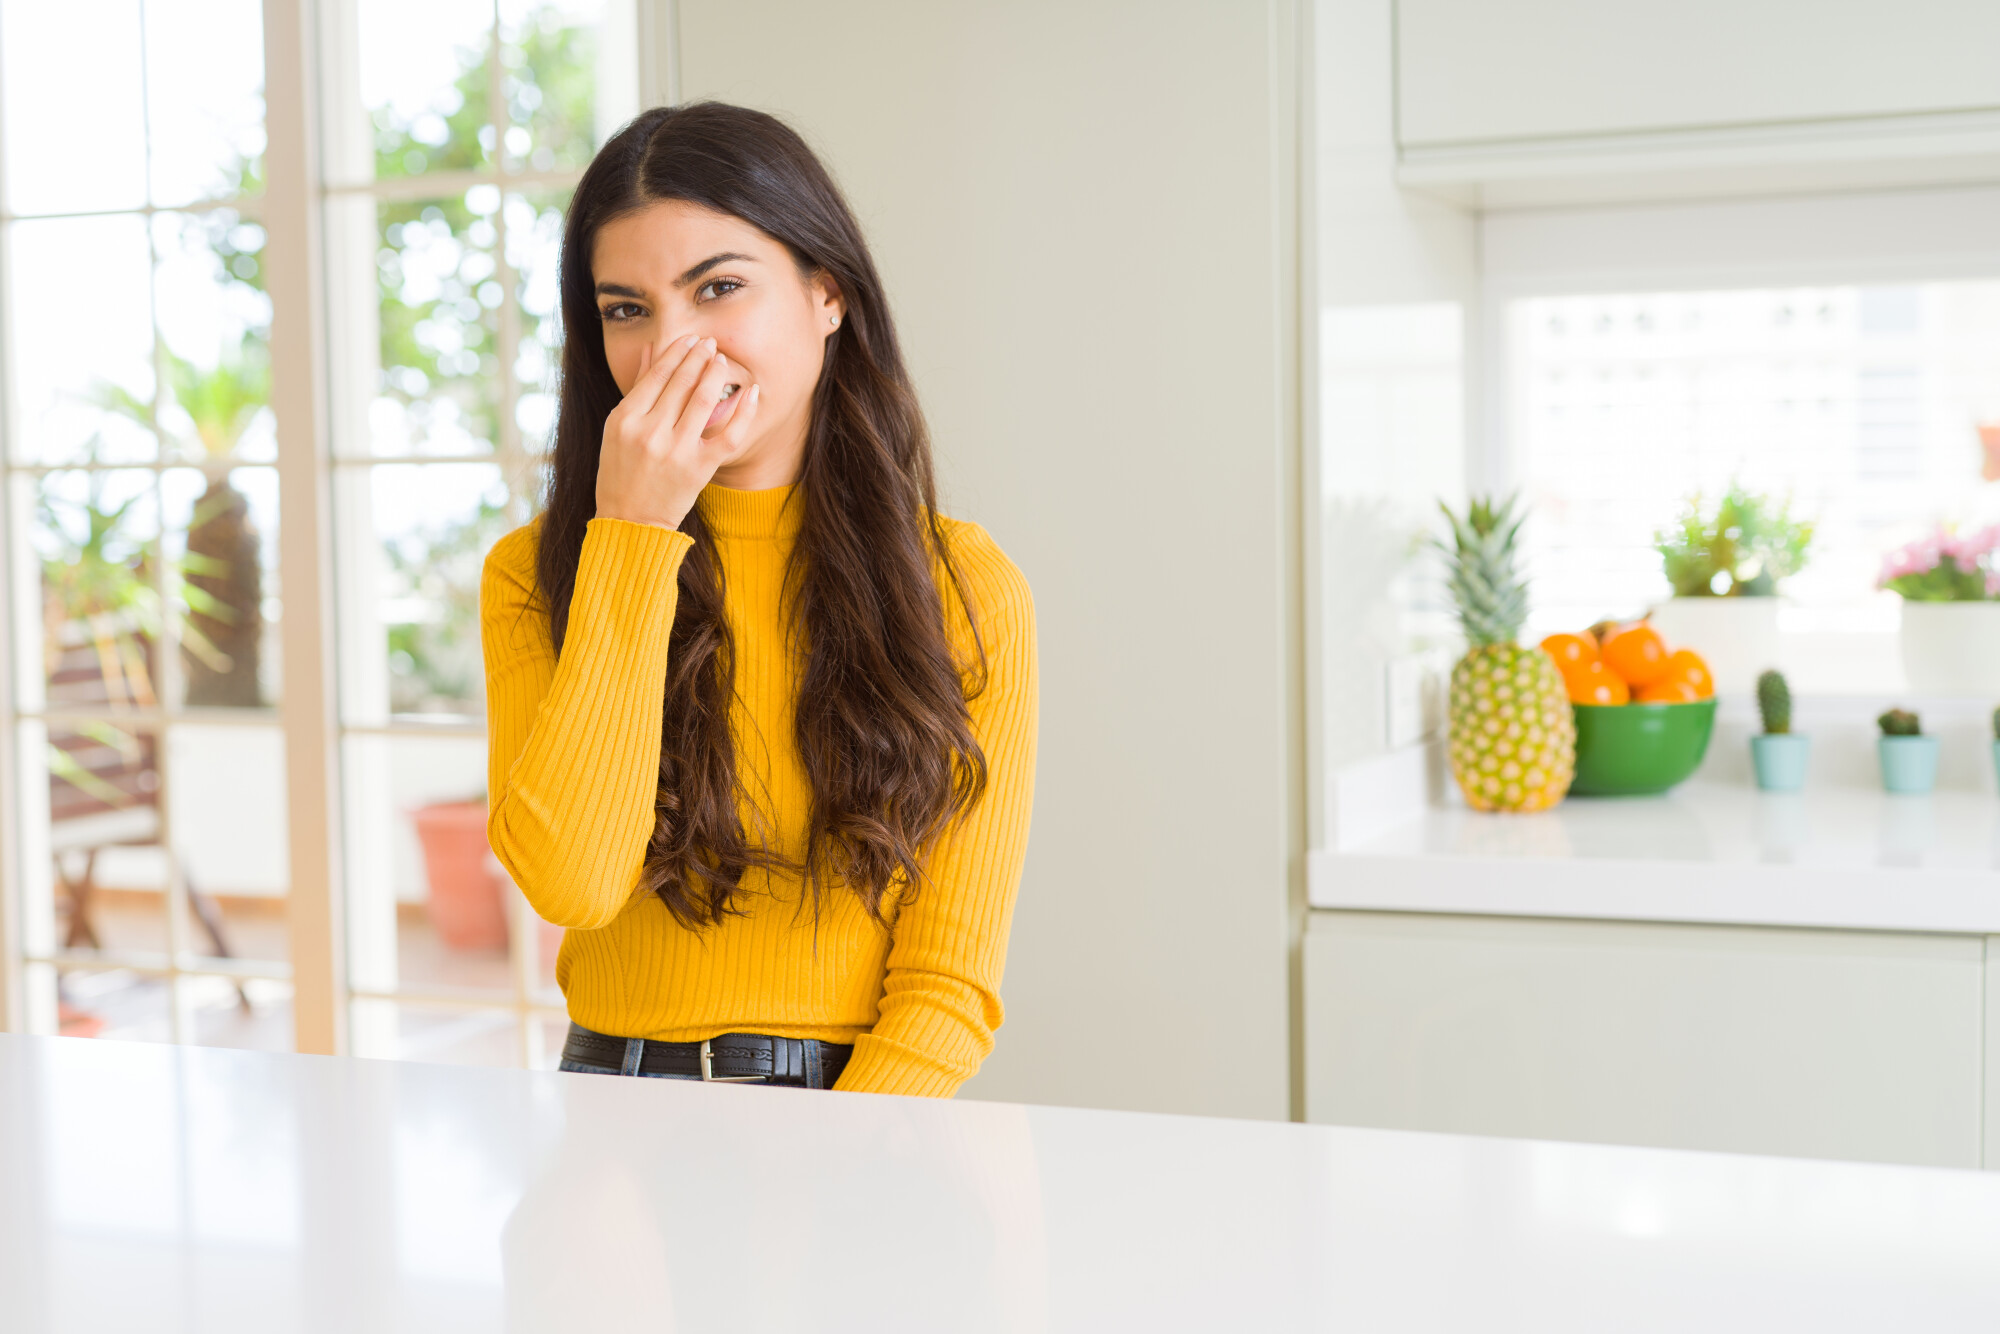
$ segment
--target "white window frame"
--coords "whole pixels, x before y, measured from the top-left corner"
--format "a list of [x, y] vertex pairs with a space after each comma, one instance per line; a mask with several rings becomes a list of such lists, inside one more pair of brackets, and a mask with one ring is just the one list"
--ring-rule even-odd
[[1479, 424], [1472, 453], [1473, 490], [1508, 493], [1525, 483], [1515, 449], [1508, 308], [1520, 298], [1646, 292], [1924, 283], [2000, 279], [2000, 186], [1979, 186], [1791, 197], [1486, 213], [1480, 219], [1481, 282], [1479, 360], [1482, 365]]

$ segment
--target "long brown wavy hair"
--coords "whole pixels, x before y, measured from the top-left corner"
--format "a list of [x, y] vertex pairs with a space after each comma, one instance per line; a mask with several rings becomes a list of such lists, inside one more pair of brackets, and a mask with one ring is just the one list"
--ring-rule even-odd
[[[606, 223], [658, 201], [680, 200], [738, 218], [786, 245], [802, 276], [824, 273], [845, 297], [845, 319], [828, 338], [795, 496], [801, 521], [786, 576], [786, 605], [800, 662], [795, 739], [813, 797], [801, 871], [817, 911], [824, 884], [845, 883], [879, 922], [885, 896], [916, 892], [926, 850], [984, 791], [988, 770], [966, 704], [986, 684], [985, 648], [938, 516], [929, 436], [904, 365], [883, 287], [858, 225], [830, 176], [799, 136], [773, 116], [721, 103], [704, 102], [644, 112], [609, 141], [586, 170], [569, 208], [560, 262], [563, 345], [559, 412], [536, 572], [557, 652], [561, 651], [586, 525], [594, 515], [596, 477], [605, 421], [622, 397], [607, 363], [591, 265], [594, 239]], [[724, 613], [723, 571], [698, 507], [680, 525], [694, 543], [680, 568], [678, 605], [670, 636], [655, 820], [641, 878], [681, 923], [697, 930], [730, 914], [747, 869], [787, 866], [762, 837], [745, 833], [730, 728], [734, 646]], [[960, 662], [949, 643], [934, 564], [944, 571], [973, 632], [974, 662]]]

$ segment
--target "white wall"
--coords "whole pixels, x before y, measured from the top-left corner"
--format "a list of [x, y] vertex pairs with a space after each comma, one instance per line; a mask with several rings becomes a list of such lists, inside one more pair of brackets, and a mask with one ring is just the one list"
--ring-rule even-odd
[[[1396, 184], [1392, 0], [1318, 0], [1314, 13], [1317, 241], [1319, 446], [1314, 460], [1321, 517], [1312, 567], [1319, 573], [1314, 590], [1317, 773], [1380, 755], [1390, 743], [1385, 685], [1390, 664], [1449, 626], [1425, 611], [1411, 553], [1419, 535], [1435, 526], [1438, 498], [1458, 499], [1466, 488], [1467, 420], [1476, 403], [1469, 350], [1478, 327], [1478, 232], [1475, 214]], [[1323, 786], [1315, 807], [1315, 846], [1329, 838], [1331, 788]]]
[[1041, 753], [1032, 837], [1004, 989], [1009, 1015], [996, 1052], [967, 1090], [975, 1097], [1271, 1118], [1289, 1114], [1287, 959], [1301, 855], [1296, 522], [1295, 11], [1280, 0], [1112, 0], [965, 5], [913, 0], [680, 0], [680, 95], [745, 102], [787, 117], [824, 155], [853, 202], [883, 269], [933, 430], [952, 512], [986, 524], [1035, 588], [1042, 672]]

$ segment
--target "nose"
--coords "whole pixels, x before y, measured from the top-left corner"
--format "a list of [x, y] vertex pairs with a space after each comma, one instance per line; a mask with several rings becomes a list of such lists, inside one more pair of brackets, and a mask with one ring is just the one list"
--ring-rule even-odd
[[665, 357], [675, 358], [677, 350], [684, 353], [685, 349], [676, 349], [676, 344], [682, 339], [691, 335], [698, 339], [713, 335], [696, 320], [681, 320], [670, 325], [662, 321], [653, 350], [655, 360]]

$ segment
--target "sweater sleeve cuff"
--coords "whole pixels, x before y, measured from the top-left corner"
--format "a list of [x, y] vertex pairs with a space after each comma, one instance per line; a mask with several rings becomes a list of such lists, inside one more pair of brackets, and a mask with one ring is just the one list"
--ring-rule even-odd
[[677, 575], [679, 565], [693, 545], [693, 539], [682, 531], [614, 518], [592, 518], [588, 523], [579, 561], [577, 584], [581, 589], [588, 573], [618, 584], [633, 579], [650, 588]]
[[858, 1037], [853, 1055], [834, 1087], [841, 1091], [881, 1093], [940, 1098], [951, 1098], [970, 1073], [953, 1067], [935, 1056], [873, 1033]]

